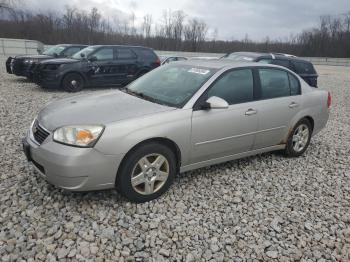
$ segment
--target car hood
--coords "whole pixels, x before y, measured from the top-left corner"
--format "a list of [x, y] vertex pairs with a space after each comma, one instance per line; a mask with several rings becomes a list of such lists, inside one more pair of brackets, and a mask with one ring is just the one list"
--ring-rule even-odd
[[43, 64], [68, 64], [80, 62], [80, 60], [73, 59], [69, 58], [58, 58], [54, 59], [51, 59], [40, 62]]
[[14, 57], [17, 59], [32, 59], [39, 60], [48, 59], [52, 59], [52, 56], [44, 55], [18, 55]]
[[134, 118], [166, 111], [175, 110], [174, 108], [150, 102], [123, 92], [114, 90], [110, 92], [105, 92], [75, 96], [53, 102], [40, 111], [37, 119], [42, 126], [50, 131], [54, 131], [58, 127], [69, 125], [98, 124], [106, 125], [106, 124], [127, 119]]

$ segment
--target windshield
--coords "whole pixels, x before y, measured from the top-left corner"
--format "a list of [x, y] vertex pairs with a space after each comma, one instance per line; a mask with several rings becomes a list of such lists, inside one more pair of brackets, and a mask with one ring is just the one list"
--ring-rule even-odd
[[182, 107], [195, 93], [217, 70], [217, 69], [188, 65], [171, 64], [166, 66], [160, 67], [148, 73], [127, 86], [127, 91], [132, 92], [141, 97], [158, 103], [176, 107]]
[[42, 53], [45, 55], [54, 56], [56, 53], [56, 55], [60, 55], [60, 54], [65, 48], [65, 46], [56, 45], [56, 46], [51, 47]]
[[[83, 49], [76, 53], [71, 57], [74, 59], [82, 59], [82, 57], [85, 57], [86, 58], [94, 51], [99, 47], [87, 47]], [[83, 53], [83, 56], [82, 55]]]

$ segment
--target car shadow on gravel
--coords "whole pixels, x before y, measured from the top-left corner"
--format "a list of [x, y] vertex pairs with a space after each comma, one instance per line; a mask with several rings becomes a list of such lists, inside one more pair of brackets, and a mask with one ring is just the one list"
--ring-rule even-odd
[[14, 83], [33, 83], [31, 80], [26, 78], [21, 77], [19, 78], [9, 78], [8, 81]]

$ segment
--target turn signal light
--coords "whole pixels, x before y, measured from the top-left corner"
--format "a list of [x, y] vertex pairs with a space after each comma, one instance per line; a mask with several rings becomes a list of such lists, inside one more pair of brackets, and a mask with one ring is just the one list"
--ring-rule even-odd
[[328, 92], [327, 104], [328, 108], [330, 108], [332, 103], [332, 99], [331, 94], [332, 93]]

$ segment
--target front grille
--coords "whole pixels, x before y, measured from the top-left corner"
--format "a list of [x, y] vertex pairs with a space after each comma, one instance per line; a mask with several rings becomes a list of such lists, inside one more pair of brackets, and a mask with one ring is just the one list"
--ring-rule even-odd
[[24, 59], [16, 58], [15, 57], [12, 61], [12, 64], [13, 70], [16, 75], [16, 73], [18, 74], [23, 70], [24, 64]]
[[40, 126], [37, 120], [35, 120], [35, 121], [32, 128], [33, 135], [35, 140], [40, 144], [42, 144], [49, 135], [50, 133]]

